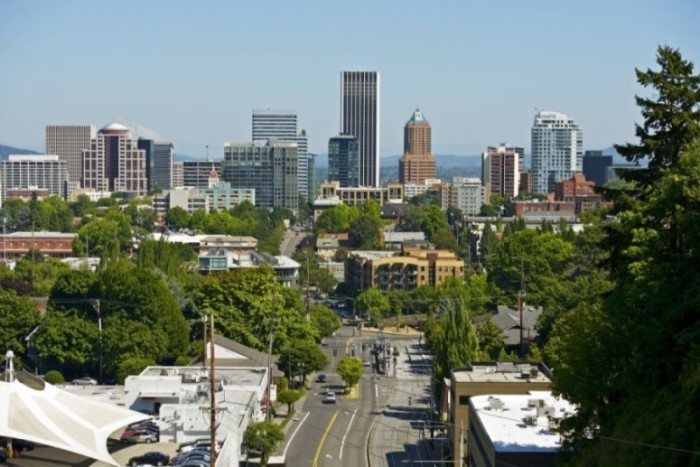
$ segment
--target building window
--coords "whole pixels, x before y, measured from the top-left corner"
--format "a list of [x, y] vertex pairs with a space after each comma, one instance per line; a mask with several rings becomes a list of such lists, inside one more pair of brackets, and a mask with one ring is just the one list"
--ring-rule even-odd
[[468, 405], [469, 403], [469, 396], [461, 395], [459, 397], [459, 405]]

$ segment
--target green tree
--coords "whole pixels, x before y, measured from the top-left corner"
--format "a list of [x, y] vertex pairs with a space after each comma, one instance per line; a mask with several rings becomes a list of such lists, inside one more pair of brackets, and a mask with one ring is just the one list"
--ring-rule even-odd
[[505, 351], [504, 336], [500, 328], [493, 323], [489, 318], [476, 325], [476, 332], [478, 339], [478, 347], [482, 358], [486, 360], [499, 360], [499, 358]]
[[117, 371], [117, 380], [119, 384], [124, 384], [125, 379], [129, 376], [140, 374], [145, 368], [156, 364], [155, 360], [143, 357], [128, 357], [121, 361], [120, 362]]
[[29, 334], [39, 323], [39, 313], [34, 302], [26, 297], [18, 296], [14, 290], [8, 290], [0, 289], [0, 322], [2, 322], [2, 326], [0, 326], [0, 346], [7, 350], [12, 350], [17, 356], [21, 356], [25, 354], [26, 338]]
[[601, 305], [582, 304], [555, 322], [547, 350], [555, 361], [555, 389], [577, 406], [577, 412], [562, 424], [571, 465], [696, 465], [700, 442], [696, 434], [700, 428], [700, 421], [696, 415], [700, 390], [700, 320], [698, 312], [700, 251], [696, 248], [700, 239], [700, 189], [700, 144], [698, 140], [700, 123], [700, 76], [693, 74], [693, 64], [683, 60], [678, 50], [660, 46], [657, 59], [661, 71], [637, 71], [638, 82], [651, 89], [650, 98], [636, 98], [645, 121], [637, 128], [640, 144], [617, 147], [629, 160], [649, 159], [649, 168], [625, 175], [635, 184], [605, 194], [613, 199], [615, 220], [606, 223], [604, 244], [610, 255], [606, 261], [614, 286]]
[[64, 374], [77, 377], [88, 373], [99, 374], [97, 366], [99, 353], [99, 329], [95, 320], [87, 318], [84, 313], [76, 309], [72, 309], [68, 312], [49, 309], [42, 320], [39, 330], [34, 338], [33, 345], [41, 357], [44, 364], [49, 368], [60, 370]]
[[350, 223], [349, 239], [349, 243], [352, 248], [365, 249], [376, 249], [381, 248], [382, 226], [381, 220], [369, 215], [364, 214]]
[[436, 248], [449, 250], [455, 253], [459, 253], [460, 248], [457, 240], [451, 231], [447, 228], [442, 228], [434, 233], [429, 241], [434, 244]]
[[424, 207], [419, 205], [410, 204], [406, 208], [401, 218], [401, 227], [403, 231], [421, 231], [423, 223], [424, 223], [425, 211]]
[[514, 303], [521, 284], [521, 278], [524, 276], [528, 304], [547, 306], [552, 303], [555, 295], [561, 287], [564, 277], [564, 273], [571, 263], [574, 247], [555, 234], [528, 229], [516, 232], [506, 237], [498, 245], [489, 263], [489, 281], [503, 291], [505, 300]]
[[478, 338], [472, 320], [472, 315], [468, 309], [467, 305], [461, 297], [445, 300], [441, 306], [442, 314], [439, 328], [441, 335], [432, 336], [430, 340], [434, 351], [434, 379], [437, 383], [438, 388], [442, 387], [443, 378], [449, 378], [450, 372], [453, 368], [464, 367], [477, 356], [478, 344]]
[[644, 120], [644, 124], [635, 126], [639, 144], [630, 143], [614, 146], [617, 151], [631, 161], [649, 160], [648, 169], [623, 172], [622, 178], [637, 182], [643, 190], [657, 184], [664, 175], [664, 169], [677, 166], [679, 158], [686, 145], [700, 137], [700, 75], [693, 73], [694, 64], [684, 59], [679, 50], [666, 46], [658, 48], [656, 61], [660, 68], [659, 71], [635, 69], [639, 85], [653, 90], [649, 97], [636, 96], [636, 102], [640, 109]]
[[439, 206], [431, 204], [425, 208], [424, 213], [423, 221], [421, 225], [421, 230], [425, 233], [427, 238], [431, 238], [439, 230], [448, 228], [446, 217]]
[[358, 384], [363, 373], [363, 363], [361, 359], [354, 357], [349, 357], [347, 356], [340, 359], [335, 370], [341, 376], [347, 388], [349, 388]]
[[324, 354], [315, 342], [305, 341], [291, 341], [287, 347], [280, 353], [277, 364], [279, 370], [283, 372], [290, 380], [296, 375], [300, 375], [304, 382], [307, 375], [313, 372], [322, 370], [328, 365], [329, 361], [328, 356]]
[[310, 315], [312, 324], [319, 329], [319, 333], [320, 337], [326, 337], [330, 336], [341, 327], [341, 321], [337, 314], [325, 306], [319, 305], [313, 305], [310, 310]]
[[304, 395], [304, 391], [298, 390], [287, 389], [278, 393], [277, 400], [281, 403], [287, 404], [288, 410], [288, 417], [290, 417], [293, 413], [295, 403]]
[[388, 297], [376, 288], [370, 288], [359, 294], [355, 302], [356, 308], [358, 311], [367, 316], [370, 322], [377, 323], [386, 317], [391, 310], [391, 306]]
[[279, 425], [272, 422], [260, 422], [249, 424], [244, 433], [243, 438], [243, 445], [248, 452], [255, 452], [260, 453], [261, 457], [260, 465], [264, 467], [268, 465], [270, 455], [274, 452], [277, 446], [284, 438], [284, 433]]

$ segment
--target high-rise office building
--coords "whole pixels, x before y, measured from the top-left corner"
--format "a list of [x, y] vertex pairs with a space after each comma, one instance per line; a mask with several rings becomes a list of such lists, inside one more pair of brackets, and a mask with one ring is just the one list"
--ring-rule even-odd
[[83, 150], [83, 187], [97, 191], [123, 192], [138, 196], [143, 196], [147, 195], [146, 154], [143, 149], [139, 149], [137, 141], [132, 139], [128, 128], [118, 123], [114, 123], [101, 128], [96, 137], [91, 140], [89, 148]]
[[297, 131], [297, 115], [294, 110], [272, 109], [258, 109], [253, 110], [252, 121], [252, 133], [253, 141], [276, 140], [280, 141], [297, 142], [298, 155], [297, 182], [299, 189], [299, 193], [308, 199], [309, 190], [308, 175], [308, 142], [305, 130]]
[[350, 135], [339, 135], [329, 139], [328, 154], [328, 181], [338, 181], [341, 187], [360, 187], [360, 168], [358, 142], [354, 136]]
[[435, 179], [437, 175], [436, 168], [436, 162], [431, 151], [431, 126], [419, 109], [416, 109], [404, 127], [404, 153], [399, 161], [399, 182], [403, 184], [411, 183], [418, 184], [423, 184], [426, 179]]
[[182, 162], [173, 162], [173, 179], [172, 188], [179, 188], [185, 186], [184, 181], [184, 166]]
[[309, 196], [306, 200], [312, 203], [316, 196], [316, 172], [315, 174], [316, 166], [316, 162], [317, 154], [308, 153], [308, 192]]
[[183, 187], [204, 188], [208, 187], [209, 177], [213, 169], [221, 177], [222, 164], [221, 162], [209, 161], [199, 161], [186, 161], [182, 162], [183, 182]]
[[608, 169], [613, 163], [613, 157], [603, 155], [602, 151], [585, 151], [582, 160], [582, 170], [584, 175], [587, 180], [592, 181], [598, 186], [603, 186], [607, 182], [608, 174]]
[[514, 147], [504, 143], [496, 147], [488, 147], [486, 152], [482, 153], [482, 182], [492, 195], [504, 196], [510, 198], [518, 196], [520, 185], [520, 176], [522, 169], [520, 165], [524, 149], [520, 147]]
[[269, 208], [280, 207], [288, 208], [296, 212], [298, 208], [298, 187], [297, 183], [298, 155], [297, 143], [293, 142], [269, 140], [260, 140], [250, 143], [225, 143], [224, 148], [223, 174], [221, 178], [235, 188], [250, 188], [255, 189], [256, 206]]
[[60, 159], [66, 161], [68, 169], [68, 174], [70, 182], [77, 182], [82, 184], [83, 168], [82, 170], [83, 158], [82, 151], [90, 147], [91, 140], [96, 137], [96, 130], [94, 126], [86, 125], [51, 125], [46, 126], [45, 139], [45, 154], [58, 155]]
[[252, 135], [253, 141], [276, 139], [284, 141], [294, 141], [297, 136], [297, 115], [294, 110], [276, 109], [254, 109], [252, 115]]
[[33, 190], [45, 192], [45, 194], [65, 197], [66, 184], [68, 180], [67, 162], [56, 155], [9, 155], [7, 160], [0, 162], [0, 196], [0, 207], [4, 202], [6, 198], [16, 196], [24, 197], [31, 196], [29, 192]]
[[380, 167], [380, 130], [379, 126], [380, 114], [380, 76], [378, 71], [346, 71], [341, 73], [341, 117], [340, 134], [351, 135], [357, 139], [359, 156], [359, 186], [377, 187], [380, 185], [379, 175]]
[[575, 121], [562, 113], [547, 111], [540, 111], [535, 117], [531, 133], [532, 139], [532, 185], [533, 193], [544, 194], [554, 192], [556, 182], [571, 178], [574, 173], [581, 172], [583, 148], [583, 131]]
[[173, 175], [174, 147], [172, 143], [168, 142], [159, 142], [147, 139], [139, 138], [138, 143], [138, 148], [146, 151], [146, 171], [149, 192], [158, 189], [169, 189], [173, 187]]

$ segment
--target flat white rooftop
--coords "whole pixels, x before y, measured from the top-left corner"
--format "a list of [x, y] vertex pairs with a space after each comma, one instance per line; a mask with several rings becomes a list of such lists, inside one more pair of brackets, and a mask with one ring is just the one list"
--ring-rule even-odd
[[532, 391], [526, 395], [484, 395], [471, 397], [470, 403], [477, 415], [480, 422], [497, 452], [548, 451], [555, 451], [561, 449], [562, 437], [555, 431], [557, 422], [575, 411], [574, 406], [565, 399], [553, 396], [550, 391]]

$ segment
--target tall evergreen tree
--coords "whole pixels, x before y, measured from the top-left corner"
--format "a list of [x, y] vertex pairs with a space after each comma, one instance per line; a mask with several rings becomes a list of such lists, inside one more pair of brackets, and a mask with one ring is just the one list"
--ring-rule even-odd
[[645, 120], [637, 131], [641, 143], [620, 148], [631, 159], [650, 158], [649, 169], [637, 171], [632, 189], [614, 199], [617, 221], [608, 223], [604, 241], [609, 251], [608, 267], [615, 286], [600, 306], [582, 302], [573, 312], [554, 324], [550, 344], [558, 347], [554, 387], [577, 406], [577, 413], [562, 424], [572, 465], [699, 465], [700, 396], [700, 249], [700, 141], [698, 131], [700, 123], [700, 77], [692, 74], [692, 64], [683, 60], [677, 50], [662, 46], [658, 52], [659, 72], [638, 72], [640, 84], [654, 87], [655, 98], [637, 98]]

